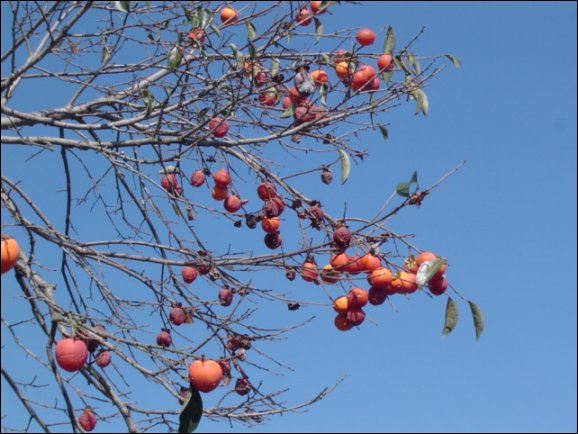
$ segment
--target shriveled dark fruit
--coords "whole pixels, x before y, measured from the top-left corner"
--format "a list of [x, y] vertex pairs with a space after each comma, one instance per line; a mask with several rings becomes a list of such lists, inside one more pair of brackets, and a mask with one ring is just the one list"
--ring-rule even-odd
[[313, 220], [319, 222], [323, 220], [324, 216], [324, 211], [318, 206], [320, 205], [315, 205], [308, 208], [307, 211]]
[[349, 309], [346, 315], [348, 320], [351, 324], [355, 326], [359, 325], [363, 322], [365, 318], [365, 314], [363, 310], [360, 308], [351, 308], [353, 309]]
[[350, 246], [351, 238], [351, 233], [349, 229], [345, 226], [341, 226], [334, 230], [332, 238], [335, 245], [339, 248], [343, 250]]
[[281, 198], [277, 196], [271, 199], [266, 201], [262, 208], [262, 213], [263, 217], [271, 218], [279, 216], [284, 211], [285, 205]]
[[387, 294], [386, 290], [380, 288], [372, 287], [371, 287], [368, 293], [368, 300], [370, 304], [375, 305], [380, 305], [384, 303], [387, 298]]
[[249, 393], [251, 389], [251, 385], [249, 381], [247, 379], [243, 378], [239, 378], [236, 380], [235, 389], [236, 393], [242, 396], [243, 396]]
[[172, 324], [176, 326], [178, 326], [184, 323], [186, 318], [186, 315], [184, 311], [181, 307], [173, 307], [169, 315], [169, 319]]
[[[101, 342], [101, 340], [100, 339], [96, 339], [88, 338], [85, 339], [81, 337], [84, 341], [86, 344], [88, 351], [92, 353], [93, 352], [98, 348]], [[96, 332], [104, 332], [106, 331], [104, 326], [100, 325], [95, 325], [94, 328]]]
[[257, 190], [257, 191], [259, 198], [265, 201], [277, 196], [277, 193], [275, 185], [270, 182], [266, 181], [263, 182], [258, 185]]
[[231, 369], [231, 364], [229, 359], [222, 358], [218, 360], [219, 365], [220, 365], [224, 375], [230, 375]]
[[204, 275], [208, 274], [211, 270], [211, 266], [207, 264], [199, 264], [196, 268], [198, 272], [200, 275]]
[[230, 334], [226, 343], [226, 347], [229, 351], [233, 352], [237, 350], [239, 347], [239, 345], [237, 339], [235, 339], [235, 336], [231, 336]]
[[228, 306], [232, 303], [233, 299], [233, 293], [231, 289], [227, 288], [222, 288], [219, 292], [218, 296], [220, 304], [223, 306]]
[[100, 352], [99, 353], [95, 359], [98, 366], [102, 368], [104, 368], [108, 366], [111, 362], [111, 355], [109, 351], [108, 350], [104, 350]]
[[322, 171], [321, 175], [321, 179], [324, 184], [330, 184], [333, 180], [333, 175], [330, 169], [328, 168], [324, 168]]
[[97, 418], [90, 408], [85, 408], [84, 412], [79, 416], [78, 421], [79, 424], [84, 431], [88, 432], [92, 431], [95, 427], [97, 422]]
[[247, 214], [245, 222], [247, 227], [251, 229], [255, 229], [257, 225], [257, 220], [256, 216], [252, 214]]
[[285, 273], [286, 278], [291, 281], [293, 281], [296, 277], [296, 273], [294, 269], [287, 269]]
[[280, 232], [276, 231], [276, 232], [269, 233], [265, 235], [264, 240], [266, 246], [271, 249], [275, 249], [281, 246], [282, 244], [282, 238]]
[[204, 172], [201, 170], [197, 170], [192, 173], [190, 181], [190, 185], [194, 186], [195, 187], [200, 187], [204, 183], [206, 178]]
[[172, 338], [169, 331], [164, 329], [156, 336], [156, 341], [159, 346], [166, 347], [170, 346], [172, 343]]

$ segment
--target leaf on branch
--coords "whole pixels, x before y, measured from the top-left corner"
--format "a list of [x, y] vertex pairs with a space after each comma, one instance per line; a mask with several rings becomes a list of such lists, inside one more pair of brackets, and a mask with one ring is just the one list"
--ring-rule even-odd
[[181, 60], [181, 55], [180, 48], [178, 44], [177, 44], [169, 51], [168, 58], [168, 66], [171, 70], [175, 70], [180, 64]]
[[248, 20], [246, 24], [247, 30], [248, 40], [251, 41], [252, 41], [255, 39], [256, 35], [256, 29], [254, 25], [249, 21]]
[[319, 87], [320, 97], [320, 101], [322, 105], [327, 106], [327, 102], [326, 97], [327, 97], [328, 85], [325, 83]]
[[280, 116], [280, 118], [288, 118], [293, 116], [294, 114], [295, 108], [295, 104], [291, 104]]
[[378, 127], [383, 137], [385, 142], [387, 142], [388, 138], [388, 131], [384, 124], [379, 124]]
[[421, 68], [419, 63], [417, 59], [413, 53], [409, 53], [408, 56], [408, 60], [414, 71], [414, 75], [419, 75], [421, 71]]
[[219, 26], [215, 25], [216, 24], [211, 24], [210, 27], [215, 33], [218, 36], [216, 37], [220, 37], [221, 36], [221, 32]]
[[392, 53], [395, 48], [396, 41], [395, 39], [395, 35], [392, 27], [388, 25], [385, 41], [384, 40], [383, 54]]
[[444, 329], [443, 327], [442, 335], [445, 336], [449, 334], [457, 324], [459, 316], [458, 309], [456, 304], [451, 297], [448, 297], [448, 301], [446, 307]]
[[129, 13], [130, 11], [130, 1], [115, 1], [115, 5], [116, 9], [120, 11], [125, 13]]
[[105, 64], [108, 59], [111, 53], [109, 48], [105, 45], [102, 50], [101, 57], [101, 64]]
[[427, 116], [429, 109], [429, 104], [427, 96], [423, 90], [422, 89], [418, 89], [411, 92], [412, 96], [415, 98], [417, 102], [416, 107], [416, 114], [420, 112], [420, 111], [425, 115]]
[[147, 90], [149, 89], [144, 89], [142, 92], [142, 96], [146, 111], [144, 115], [148, 117], [152, 111], [154, 100], [155, 102], [154, 96]]
[[413, 173], [411, 178], [409, 182], [411, 184], [416, 183], [417, 185], [417, 171], [413, 171], [415, 172]]
[[476, 335], [476, 340], [480, 340], [479, 339], [484, 329], [484, 318], [481, 310], [473, 301], [468, 301], [472, 313]]
[[393, 75], [393, 71], [385, 71], [381, 73], [382, 80], [386, 83], [390, 81]]
[[271, 76], [273, 77], [277, 76], [280, 70], [280, 63], [278, 59], [274, 58], [273, 58], [271, 62], [271, 66], [270, 71]]
[[348, 154], [344, 151], [340, 149], [338, 149], [341, 165], [341, 180], [343, 185], [347, 180], [349, 176], [350, 172], [350, 160]]
[[209, 10], [205, 8], [199, 7], [197, 9], [200, 22], [200, 27], [204, 29], [208, 28], [209, 24], [212, 22], [213, 18], [213, 13]]
[[316, 17], [314, 19], [315, 25], [316, 41], [318, 42], [323, 34], [323, 29], [324, 31], [323, 25], [320, 20]]
[[393, 60], [396, 66], [399, 70], [403, 70], [407, 75], [411, 75], [411, 71], [403, 61], [401, 56], [399, 55], [395, 55], [397, 56], [393, 56]]
[[257, 54], [257, 52], [255, 46], [252, 41], [249, 40], [248, 42], [249, 52], [251, 59], [255, 59]]
[[190, 433], [195, 431], [199, 424], [202, 414], [203, 405], [201, 396], [199, 392], [192, 384], [190, 387], [190, 392], [179, 416], [179, 433]]
[[440, 258], [437, 258], [432, 260], [426, 261], [420, 265], [416, 275], [416, 282], [419, 287], [422, 287], [426, 285], [444, 264], [444, 260]]
[[453, 55], [448, 53], [448, 54], [443, 55], [448, 58], [456, 68], [460, 68], [461, 66], [461, 62], [457, 57]]
[[398, 195], [405, 197], [409, 197], [409, 184], [406, 182], [401, 182], [397, 184], [396, 188], [395, 188]]

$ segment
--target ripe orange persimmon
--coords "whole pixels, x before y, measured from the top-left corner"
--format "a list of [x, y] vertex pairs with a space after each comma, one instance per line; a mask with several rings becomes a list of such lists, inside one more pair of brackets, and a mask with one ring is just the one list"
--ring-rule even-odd
[[327, 283], [332, 284], [337, 282], [339, 278], [339, 272], [338, 272], [329, 264], [325, 264], [327, 265], [324, 265], [321, 271], [321, 277], [323, 281]]
[[227, 187], [231, 182], [231, 176], [227, 170], [225, 169], [220, 169], [213, 174], [213, 179], [215, 183], [216, 186], [221, 187]]
[[215, 389], [221, 381], [223, 377], [223, 372], [219, 363], [213, 360], [206, 360], [196, 360], [189, 365], [188, 373], [189, 379], [192, 385], [199, 391], [207, 393]]
[[318, 270], [317, 265], [313, 262], [305, 261], [302, 266], [300, 272], [301, 277], [302, 277], [304, 281], [311, 282], [316, 280], [318, 276]]
[[13, 238], [9, 236], [4, 236], [6, 237], [2, 237], [1, 244], [1, 273], [3, 274], [7, 272], [13, 268], [19, 258], [20, 250], [18, 242]]
[[236, 22], [238, 18], [238, 14], [236, 10], [230, 7], [226, 7], [221, 10], [220, 15], [221, 22], [226, 25], [235, 23]]
[[394, 65], [393, 61], [392, 63], [393, 58], [391, 54], [389, 53], [385, 53], [387, 54], [382, 54], [378, 59], [377, 64], [380, 71], [384, 71], [384, 70], [388, 71], [393, 69]]
[[380, 267], [372, 271], [369, 277], [370, 284], [375, 287], [380, 289], [384, 289], [388, 288], [392, 281], [392, 274], [390, 270], [384, 267]]
[[356, 275], [362, 272], [362, 266], [359, 255], [354, 255], [349, 257], [349, 261], [348, 262], [342, 269], [344, 271], [349, 273], [353, 275]]
[[228, 195], [228, 188], [226, 187], [222, 187], [216, 186], [211, 190], [211, 194], [214, 199], [218, 201], [221, 201], [226, 199]]
[[337, 313], [344, 314], [346, 313], [349, 307], [349, 303], [348, 298], [347, 296], [342, 296], [333, 301], [333, 308]]
[[371, 45], [374, 42], [375, 38], [375, 34], [372, 30], [365, 28], [358, 31], [355, 36], [358, 43], [363, 46]]
[[434, 253], [426, 251], [417, 256], [416, 261], [418, 268], [425, 262], [427, 261], [436, 259], [437, 256]]
[[278, 230], [280, 225], [280, 221], [278, 217], [270, 217], [272, 218], [263, 217], [262, 222], [261, 220], [262, 229], [267, 233], [273, 233], [277, 231]]
[[340, 62], [335, 66], [335, 70], [337, 75], [341, 80], [350, 78], [352, 74], [348, 63], [344, 61], [345, 62]]
[[323, 1], [313, 1], [309, 2], [309, 5], [313, 14], [322, 14], [326, 12], [327, 8], [327, 6], [325, 6]]
[[65, 338], [56, 344], [55, 354], [56, 360], [59, 366], [66, 371], [73, 372], [77, 371], [83, 367], [88, 357], [89, 353], [85, 342], [81, 339]]
[[362, 256], [360, 260], [362, 267], [362, 271], [366, 272], [370, 272], [377, 269], [381, 267], [381, 262], [380, 258], [368, 252], [363, 257]]
[[340, 254], [336, 254], [332, 255], [330, 261], [330, 265], [336, 270], [340, 271], [344, 271], [344, 267], [348, 264], [350, 260], [347, 254], [345, 253], [338, 253]]
[[320, 69], [316, 70], [315, 70], [310, 73], [311, 78], [315, 81], [316, 85], [320, 85], [328, 82], [328, 76], [326, 72], [326, 71]]
[[347, 296], [348, 300], [348, 308], [358, 308], [362, 307], [366, 305], [368, 301], [368, 292], [361, 288], [352, 288], [349, 292]]

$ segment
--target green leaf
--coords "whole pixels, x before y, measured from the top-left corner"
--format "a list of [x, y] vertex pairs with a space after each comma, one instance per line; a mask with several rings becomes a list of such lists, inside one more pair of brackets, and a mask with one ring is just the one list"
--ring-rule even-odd
[[195, 431], [199, 424], [202, 414], [203, 405], [201, 396], [199, 392], [192, 384], [190, 387], [190, 393], [183, 407], [179, 417], [179, 433], [190, 433]]
[[409, 197], [409, 184], [406, 182], [401, 182], [397, 184], [396, 188], [395, 188], [398, 195], [405, 197]]
[[448, 297], [448, 301], [446, 307], [444, 329], [443, 327], [442, 335], [445, 336], [449, 334], [457, 324], [459, 316], [458, 309], [456, 304], [451, 297]]
[[257, 52], [255, 46], [252, 41], [248, 41], [249, 53], [251, 59], [255, 59], [257, 54]]
[[108, 47], [105, 45], [104, 47], [103, 45], [101, 56], [101, 63], [104, 64], [108, 59], [111, 53]]
[[416, 108], [416, 114], [420, 112], [420, 111], [425, 115], [427, 116], [429, 109], [429, 104], [427, 96], [423, 90], [419, 89], [412, 91], [412, 95], [416, 100], [417, 101]]
[[219, 38], [221, 36], [221, 32], [219, 26], [215, 25], [216, 24], [211, 24], [210, 27], [215, 33]]
[[152, 110], [154, 101], [155, 100], [151, 93], [147, 90], [149, 89], [145, 89], [141, 92], [143, 100], [146, 109], [145, 116], [149, 116]]
[[339, 155], [340, 155], [341, 169], [341, 180], [343, 185], [347, 180], [349, 176], [350, 172], [350, 160], [348, 154], [344, 151], [340, 149], [338, 149]]
[[181, 55], [180, 48], [177, 43], [169, 52], [168, 57], [168, 66], [171, 70], [175, 70], [180, 64], [181, 60]]
[[321, 57], [324, 63], [330, 65], [332, 64], [331, 60], [327, 54], [323, 53], [322, 52]]
[[208, 27], [211, 22], [213, 18], [213, 13], [209, 10], [205, 8], [199, 7], [198, 8], [198, 15], [200, 19], [200, 25], [204, 30]]
[[314, 17], [315, 26], [316, 40], [318, 42], [323, 34], [324, 27], [320, 20], [316, 17]]
[[291, 104], [280, 116], [280, 118], [288, 118], [293, 116], [294, 114], [295, 109], [295, 105], [293, 104]]
[[292, 32], [290, 31], [289, 30], [286, 34], [286, 38], [287, 44], [290, 44], [292, 39]]
[[480, 340], [479, 339], [484, 329], [484, 318], [481, 310], [473, 301], [468, 301], [470, 306], [473, 318], [476, 335], [476, 340]]
[[319, 87], [320, 97], [320, 101], [322, 105], [327, 106], [327, 100], [326, 100], [328, 89], [328, 85], [325, 83], [320, 86]]
[[444, 264], [444, 260], [441, 258], [437, 258], [432, 260], [426, 261], [421, 264], [416, 274], [416, 282], [419, 287], [422, 287], [426, 285]]
[[271, 76], [274, 77], [277, 75], [278, 75], [280, 68], [280, 63], [278, 59], [277, 58], [273, 58], [271, 62], [271, 66], [270, 71]]
[[456, 68], [462, 67], [461, 66], [461, 61], [455, 56], [451, 54], [445, 54], [444, 56], [448, 58]]
[[378, 126], [381, 133], [384, 139], [384, 141], [387, 141], [388, 139], [388, 131], [386, 127], [384, 125], [380, 124]]
[[417, 185], [417, 171], [413, 171], [415, 172], [413, 173], [411, 178], [409, 182], [411, 184], [416, 183]]
[[403, 70], [407, 75], [411, 75], [411, 72], [407, 66], [403, 61], [401, 56], [399, 55], [395, 55], [397, 56], [393, 56], [393, 60], [396, 66], [399, 70]]
[[393, 75], [393, 71], [385, 71], [381, 73], [382, 80], [386, 83], [390, 81]]
[[130, 11], [130, 1], [115, 1], [115, 3], [116, 9], [120, 11], [125, 13], [129, 13]]
[[408, 60], [414, 71], [414, 75], [419, 75], [421, 71], [421, 68], [419, 63], [417, 59], [413, 53], [409, 53], [408, 56]]
[[253, 41], [255, 39], [256, 35], [256, 30], [254, 25], [249, 21], [247, 21], [246, 25], [247, 29], [247, 33], [249, 41]]
[[387, 30], [385, 41], [384, 40], [383, 54], [392, 53], [395, 48], [396, 41], [395, 39], [395, 35], [392, 27], [390, 25]]

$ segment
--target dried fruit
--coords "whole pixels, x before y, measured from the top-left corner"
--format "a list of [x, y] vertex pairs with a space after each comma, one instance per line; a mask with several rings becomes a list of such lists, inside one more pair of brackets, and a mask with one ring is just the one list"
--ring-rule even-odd
[[273, 198], [277, 196], [277, 193], [275, 185], [273, 183], [265, 181], [265, 182], [260, 183], [258, 187], [257, 188], [257, 193], [260, 199], [264, 200], [265, 201]]
[[336, 316], [334, 320], [334, 324], [337, 329], [341, 331], [346, 331], [350, 330], [353, 326], [353, 324], [349, 321], [346, 313], [341, 313]]
[[235, 388], [235, 392], [240, 395], [243, 396], [249, 393], [251, 389], [251, 385], [249, 381], [247, 379], [243, 378], [238, 378], [236, 381]]
[[332, 238], [334, 243], [339, 249], [344, 250], [348, 248], [351, 241], [351, 233], [346, 226], [341, 226], [334, 230]]
[[330, 169], [328, 168], [323, 168], [321, 174], [321, 179], [323, 183], [328, 185], [329, 184], [333, 181], [333, 175]]
[[267, 233], [264, 238], [264, 242], [267, 247], [271, 249], [275, 249], [281, 246], [282, 244], [282, 239], [281, 235], [278, 231], [270, 233]]
[[218, 295], [219, 301], [222, 306], [228, 306], [232, 303], [233, 299], [233, 291], [229, 288], [224, 287], [220, 290]]

